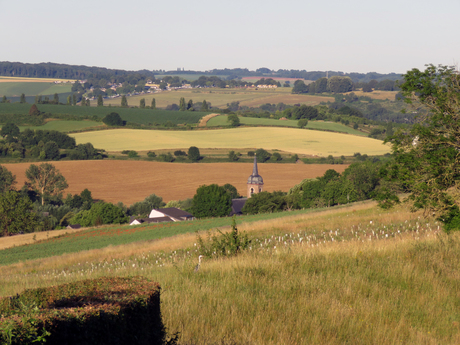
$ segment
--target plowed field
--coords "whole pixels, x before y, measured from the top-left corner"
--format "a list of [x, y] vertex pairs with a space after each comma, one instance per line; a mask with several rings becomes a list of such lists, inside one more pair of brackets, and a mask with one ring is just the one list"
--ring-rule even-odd
[[[220, 185], [227, 183], [234, 185], [242, 195], [246, 196], [246, 184], [248, 176], [252, 173], [253, 163], [211, 163], [207, 164], [165, 163], [158, 162], [102, 160], [103, 161], [62, 161], [53, 163], [65, 177], [69, 185], [65, 193], [80, 193], [83, 189], [87, 188], [92, 192], [93, 198], [100, 199], [114, 203], [121, 201], [128, 205], [142, 200], [147, 196], [154, 193], [162, 197], [164, 201], [185, 199], [193, 197], [199, 185], [216, 183]], [[347, 165], [274, 164], [258, 164], [259, 173], [264, 179], [264, 190], [269, 191], [281, 190], [286, 192], [290, 188], [304, 179], [322, 176], [327, 169], [334, 169], [341, 173], [346, 169]], [[18, 182], [17, 189], [21, 188], [25, 180], [25, 170], [29, 167], [29, 163], [3, 164], [15, 175]]]

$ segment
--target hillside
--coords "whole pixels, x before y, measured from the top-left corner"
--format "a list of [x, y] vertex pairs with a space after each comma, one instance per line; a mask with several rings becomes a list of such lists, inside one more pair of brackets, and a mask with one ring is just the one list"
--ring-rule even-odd
[[[459, 282], [456, 275], [460, 264], [460, 238], [455, 235], [449, 237], [439, 232], [438, 224], [431, 220], [422, 220], [419, 214], [412, 214], [403, 208], [391, 211], [379, 211], [371, 202], [326, 210], [276, 214], [279, 218], [261, 220], [238, 218], [238, 229], [248, 234], [252, 242], [250, 247], [237, 257], [205, 258], [198, 272], [193, 271], [199, 251], [194, 232], [151, 241], [159, 230], [152, 226], [122, 227], [106, 227], [86, 230], [42, 243], [49, 243], [46, 252], [52, 255], [53, 247], [65, 241], [81, 251], [20, 263], [0, 266], [3, 283], [0, 287], [0, 296], [9, 296], [31, 287], [42, 287], [95, 277], [140, 275], [159, 282], [162, 288], [162, 314], [170, 335], [178, 331], [180, 344], [250, 343], [255, 344], [299, 344], [307, 341], [315, 344], [428, 343], [456, 344], [460, 341], [458, 305]], [[136, 234], [146, 234], [142, 242], [112, 247], [113, 239]], [[108, 242], [105, 249], [85, 250], [85, 244], [104, 239]], [[163, 233], [176, 233], [174, 226], [162, 228]], [[24, 248], [34, 250], [35, 244]]]

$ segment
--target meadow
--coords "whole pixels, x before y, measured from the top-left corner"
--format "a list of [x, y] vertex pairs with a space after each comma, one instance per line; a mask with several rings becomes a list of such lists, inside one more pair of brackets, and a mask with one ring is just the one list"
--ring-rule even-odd
[[[119, 160], [96, 160], [94, 161], [57, 161], [53, 163], [66, 179], [69, 185], [64, 194], [79, 194], [87, 187], [92, 193], [93, 198], [100, 199], [113, 203], [122, 202], [129, 205], [142, 200], [151, 194], [155, 194], [162, 197], [165, 202], [172, 200], [181, 200], [193, 197], [198, 187], [204, 184], [208, 185], [214, 183], [221, 185], [229, 183], [235, 186], [240, 194], [245, 196], [247, 192], [247, 177], [252, 174], [253, 163], [208, 163], [204, 164], [192, 163], [168, 163], [131, 160], [127, 161]], [[329, 169], [334, 169], [340, 173], [344, 171], [348, 165], [310, 164], [279, 164], [266, 163], [258, 165], [259, 172], [264, 179], [264, 190], [269, 191], [281, 190], [286, 192], [292, 187], [306, 178], [315, 178], [323, 175]], [[31, 163], [16, 163], [14, 164], [1, 164], [16, 176], [18, 190], [22, 187], [26, 179], [25, 172], [29, 167]]]
[[[139, 242], [117, 245], [114, 238], [149, 233], [154, 239], [162, 231], [167, 234], [167, 228], [147, 230], [141, 226], [132, 228], [131, 233], [124, 227], [98, 228], [64, 236], [55, 240], [66, 242], [80, 251], [0, 266], [1, 281], [0, 296], [11, 296], [27, 288], [42, 287], [104, 276], [143, 276], [160, 283], [163, 321], [171, 334], [179, 332], [179, 344], [389, 344], [457, 344], [460, 340], [459, 290], [460, 238], [457, 234], [449, 236], [441, 233], [437, 221], [421, 218], [421, 213], [411, 213], [404, 206], [385, 212], [368, 202], [324, 210], [275, 214], [280, 218], [247, 222], [245, 217], [238, 218], [238, 229], [249, 236], [251, 243], [248, 249], [236, 257], [210, 257], [204, 259], [198, 272], [193, 271], [199, 252], [196, 233], [183, 233], [161, 239], [149, 240], [147, 235]], [[92, 242], [107, 238], [105, 249], [90, 249]], [[37, 253], [50, 240], [24, 247]], [[202, 226], [200, 235], [206, 239], [206, 226]], [[182, 225], [171, 225], [171, 235], [177, 233], [173, 227]]]
[[[239, 116], [240, 123], [244, 125], [261, 126], [291, 127], [298, 128], [298, 120], [279, 120], [277, 119], [263, 118], [245, 117]], [[356, 135], [367, 136], [368, 134], [354, 129], [344, 125], [340, 123], [333, 122], [315, 121], [309, 121], [306, 128], [316, 130], [322, 130], [345, 133]], [[206, 122], [206, 126], [210, 127], [223, 126], [228, 126], [227, 117], [226, 115], [222, 115], [213, 117]]]
[[238, 128], [209, 130], [177, 131], [149, 130], [119, 129], [71, 134], [78, 143], [90, 142], [96, 147], [111, 151], [133, 150], [140, 151], [145, 150], [189, 148], [191, 145], [200, 148], [228, 148], [241, 150], [249, 148], [262, 148], [270, 150], [276, 149], [294, 154], [321, 156], [350, 156], [357, 152], [369, 155], [381, 155], [390, 152], [390, 148], [381, 141], [361, 136], [304, 129], [269, 127], [242, 127]]
[[54, 95], [54, 93], [67, 93], [71, 91], [72, 84], [65, 82], [68, 80], [63, 80], [64, 83], [58, 84], [53, 83], [58, 79], [40, 78], [28, 78], [6, 77], [0, 77], [0, 96], [4, 95], [8, 97], [19, 96], [23, 93], [27, 96], [44, 95]]
[[56, 120], [46, 122], [44, 125], [38, 126], [18, 126], [22, 132], [26, 128], [33, 130], [39, 129], [42, 130], [54, 130], [62, 132], [68, 132], [85, 130], [99, 128], [97, 129], [106, 128], [105, 124], [101, 122], [92, 121], [88, 120], [76, 121]]
[[[316, 105], [322, 102], [334, 102], [334, 98], [329, 96], [313, 95], [301, 95], [291, 94], [291, 88], [265, 89], [228, 89], [206, 88], [195, 88], [193, 89], [181, 89], [169, 91], [163, 91], [141, 95], [131, 96], [127, 98], [129, 106], [139, 106], [140, 99], [145, 98], [146, 105], [150, 105], [152, 98], [155, 98], [157, 107], [163, 108], [174, 103], [179, 104], [180, 98], [183, 97], [187, 100], [192, 99], [194, 103], [204, 101], [211, 102], [212, 107], [226, 108], [228, 103], [239, 101], [241, 106], [257, 107], [265, 103], [276, 104], [282, 102], [289, 105], [298, 104]], [[120, 106], [121, 102], [121, 98], [104, 100], [104, 105]]]
[[[96, 117], [101, 119], [108, 114], [112, 112], [117, 112], [123, 120], [128, 122], [147, 125], [150, 124], [164, 124], [169, 121], [174, 124], [194, 124], [199, 122], [200, 118], [209, 113], [199, 112], [167, 111], [159, 109], [157, 110], [133, 108], [97, 107], [90, 107], [59, 105], [41, 104], [37, 106], [40, 111], [56, 115], [68, 115], [80, 117]], [[0, 114], [16, 114], [27, 115], [32, 104], [21, 104], [17, 103], [11, 104], [4, 104], [0, 103]]]

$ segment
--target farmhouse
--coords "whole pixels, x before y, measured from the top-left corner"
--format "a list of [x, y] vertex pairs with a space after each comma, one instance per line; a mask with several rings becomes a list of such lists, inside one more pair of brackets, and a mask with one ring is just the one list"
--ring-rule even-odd
[[187, 220], [191, 220], [195, 219], [192, 214], [184, 211], [177, 208], [162, 208], [158, 209], [153, 209], [150, 213], [148, 218], [138, 218], [132, 217], [130, 220], [130, 225], [137, 225], [145, 223], [171, 222], [183, 221]]

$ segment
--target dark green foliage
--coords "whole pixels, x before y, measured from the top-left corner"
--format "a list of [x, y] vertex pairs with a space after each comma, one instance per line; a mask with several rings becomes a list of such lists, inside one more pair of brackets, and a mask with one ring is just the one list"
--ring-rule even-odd
[[281, 161], [282, 159], [282, 157], [280, 153], [276, 152], [274, 152], [271, 157], [270, 160], [276, 162]]
[[14, 190], [14, 186], [17, 182], [16, 181], [16, 176], [11, 173], [8, 169], [0, 165], [0, 194], [10, 190]]
[[337, 93], [345, 93], [351, 91], [353, 87], [353, 83], [350, 77], [337, 76], [333, 76], [327, 80], [327, 87], [330, 92]]
[[186, 103], [184, 97], [181, 97], [179, 103], [179, 110], [181, 111], [185, 111], [186, 109]]
[[[28, 344], [37, 343], [74, 345], [79, 344], [132, 344], [134, 339], [136, 344], [151, 345], [167, 344], [165, 328], [162, 322], [160, 310], [160, 286], [139, 276], [128, 278], [101, 278], [83, 281], [52, 287], [26, 290], [21, 294], [11, 298], [0, 299], [0, 314], [5, 315], [0, 330], [0, 343], [5, 344]], [[174, 344], [175, 340], [168, 344]]]
[[2, 100], [0, 103], [5, 103], [3, 104], [7, 103], [11, 103], [10, 102], [7, 98], [6, 95], [3, 95]]
[[149, 158], [153, 158], [156, 157], [156, 153], [152, 151], [149, 151], [147, 154], [147, 155]]
[[97, 99], [97, 105], [98, 107], [102, 107], [103, 105], [103, 99], [102, 95], [99, 95]]
[[19, 192], [13, 191], [7, 191], [0, 194], [0, 230], [2, 236], [7, 236], [21, 232], [26, 233], [35, 231], [38, 227], [38, 219], [36, 214], [32, 210], [32, 203], [27, 197], [23, 197]]
[[102, 120], [106, 125], [113, 126], [123, 126], [123, 121], [118, 113], [114, 112], [111, 112], [111, 113], [105, 116]]
[[307, 126], [308, 122], [308, 120], [306, 119], [300, 119], [297, 124], [300, 128], [305, 128]]
[[173, 155], [169, 152], [167, 153], [163, 153], [158, 156], [160, 161], [167, 162], [173, 162], [175, 159]]
[[44, 205], [46, 199], [52, 197], [61, 197], [62, 193], [68, 186], [66, 179], [55, 166], [49, 163], [43, 163], [38, 166], [33, 164], [32, 163], [26, 171], [26, 176], [27, 180], [26, 184], [29, 190], [33, 190], [40, 196], [42, 205]]
[[287, 209], [286, 193], [280, 191], [276, 191], [271, 193], [264, 191], [263, 192], [252, 194], [251, 198], [248, 199], [244, 206], [242, 210], [243, 214], [250, 214], [269, 213], [281, 211]]
[[20, 96], [20, 103], [27, 103], [26, 100], [25, 94], [23, 92]]
[[201, 113], [202, 112], [206, 112], [209, 111], [209, 107], [207, 102], [205, 101], [207, 100], [203, 100], [202, 104], [200, 108]]
[[308, 86], [301, 80], [296, 80], [294, 84], [294, 86], [291, 92], [294, 94], [296, 94], [307, 93], [309, 90], [309, 86]]
[[88, 143], [84, 144], [78, 144], [74, 150], [69, 155], [71, 159], [76, 160], [82, 160], [101, 159], [105, 157], [102, 150], [95, 149], [91, 143]]
[[43, 150], [45, 157], [43, 157], [47, 160], [59, 160], [60, 156], [60, 153], [58, 145], [54, 142], [52, 141], [48, 141], [44, 146]]
[[212, 217], [221, 217], [228, 216], [231, 211], [231, 196], [226, 189], [215, 184], [205, 185], [201, 186], [197, 189], [196, 193], [193, 198], [192, 210], [192, 214], [197, 218]]
[[142, 218], [147, 217], [152, 210], [161, 208], [165, 206], [162, 197], [153, 194], [150, 195], [140, 202], [137, 202], [130, 206], [128, 210], [128, 214], [134, 216], [138, 216]]
[[140, 103], [139, 108], [144, 109], [145, 107], [145, 98], [141, 98], [143, 99], [140, 99]]
[[12, 123], [9, 122], [2, 126], [0, 133], [0, 135], [4, 137], [8, 136], [16, 138], [19, 136], [20, 132], [19, 127]]
[[413, 106], [419, 113], [419, 123], [415, 124], [409, 132], [400, 131], [386, 141], [391, 141], [395, 162], [387, 167], [386, 176], [391, 181], [400, 181], [405, 191], [410, 193], [409, 199], [412, 204], [414, 210], [423, 209], [429, 214], [437, 216], [444, 224], [446, 231], [460, 230], [458, 211], [458, 183], [460, 179], [460, 157], [458, 153], [460, 132], [460, 77], [454, 68], [443, 66], [436, 67], [430, 64], [425, 71], [414, 69], [406, 73], [401, 88], [405, 101]]
[[262, 163], [267, 161], [271, 156], [271, 154], [265, 150], [261, 148], [255, 152], [255, 154], [257, 157], [257, 161]]
[[128, 104], [127, 99], [125, 95], [123, 95], [121, 101], [121, 107], [128, 107]]
[[198, 148], [194, 146], [191, 146], [188, 151], [188, 157], [192, 162], [196, 162], [200, 160], [201, 158], [200, 152]]
[[128, 222], [128, 217], [124, 213], [122, 209], [110, 203], [101, 201], [92, 205], [91, 209], [78, 212], [71, 220], [71, 224], [79, 224], [85, 227], [90, 226], [96, 226], [104, 224], [122, 224]]
[[177, 157], [181, 156], [185, 156], [188, 154], [184, 151], [180, 150], [176, 150], [175, 152], [174, 150], [174, 155]]
[[255, 153], [254, 151], [248, 151], [247, 153], [248, 157], [254, 157]]
[[227, 116], [227, 121], [231, 127], [236, 127], [240, 125], [240, 121], [239, 117], [235, 114], [231, 114]]
[[222, 188], [224, 188], [229, 195], [230, 195], [231, 199], [235, 199], [241, 197], [238, 193], [237, 188], [232, 185], [228, 183], [222, 186]]
[[199, 235], [197, 236], [198, 248], [199, 254], [209, 258], [213, 257], [230, 256], [234, 256], [238, 254], [242, 251], [248, 249], [251, 242], [246, 234], [242, 234], [238, 232], [236, 225], [235, 214], [232, 218], [232, 229], [229, 233], [224, 233], [219, 230], [218, 229], [219, 237], [215, 236], [211, 236], [206, 243]]
[[241, 155], [238, 151], [238, 153], [234, 153], [236, 152], [232, 150], [233, 151], [229, 151], [228, 158], [229, 161], [231, 162], [238, 161], [238, 160]]
[[151, 109], [155, 110], [156, 108], [156, 102], [155, 98], [152, 98], [151, 105]]

